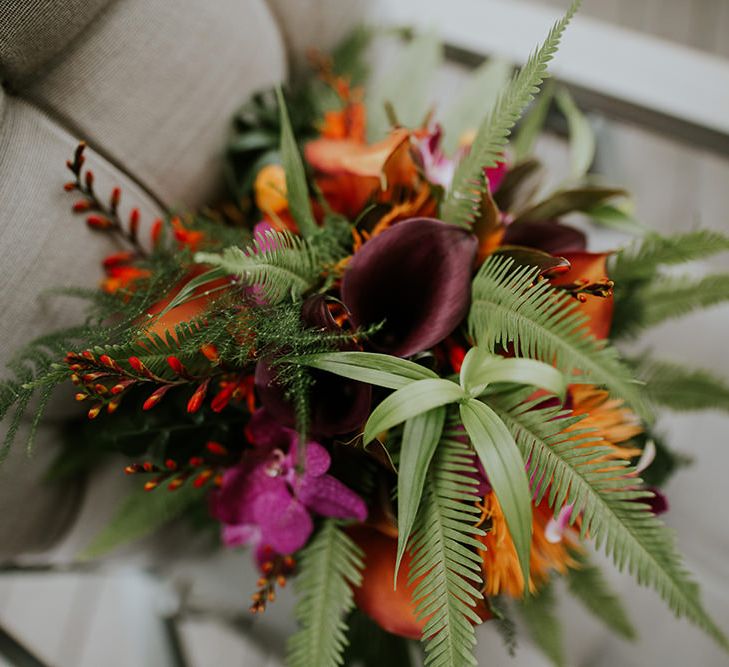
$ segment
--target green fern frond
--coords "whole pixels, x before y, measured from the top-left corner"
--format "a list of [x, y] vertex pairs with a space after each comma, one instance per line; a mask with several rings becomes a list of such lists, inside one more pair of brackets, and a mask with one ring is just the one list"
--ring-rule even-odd
[[718, 409], [729, 411], [729, 384], [723, 379], [703, 369], [691, 369], [667, 361], [649, 360], [639, 366], [638, 374], [645, 383], [645, 389], [649, 399], [656, 404], [681, 411], [693, 410]]
[[[725, 648], [729, 648], [728, 640], [702, 607], [696, 585], [689, 577], [674, 546], [673, 535], [649, 510], [644, 501], [651, 495], [640, 487], [641, 481], [631, 474], [633, 470], [627, 461], [610, 460], [609, 469], [600, 458], [611, 451], [610, 447], [592, 444], [595, 440], [590, 431], [564, 430], [581, 421], [556, 408], [536, 409], [539, 400], [521, 403], [523, 395], [492, 397], [490, 404], [512, 432], [528, 464], [537, 503], [546, 497], [550, 506], [556, 510], [567, 504], [574, 504], [573, 521], [581, 514], [581, 535], [590, 535], [599, 550], [602, 546], [620, 570], [626, 569], [635, 576], [639, 584], [654, 588], [676, 615], [686, 617], [704, 630]], [[621, 475], [617, 474], [621, 467], [625, 472]]]
[[552, 663], [556, 667], [563, 667], [565, 663], [565, 655], [562, 628], [556, 609], [557, 601], [552, 586], [548, 583], [533, 595], [528, 596], [521, 601], [518, 607], [527, 629], [536, 645]]
[[713, 274], [697, 280], [686, 277], [669, 277], [663, 276], [646, 284], [634, 287], [626, 299], [617, 298], [615, 309], [615, 334], [621, 336], [633, 336], [645, 329], [659, 324], [667, 320], [684, 316], [694, 311], [712, 306], [729, 300], [729, 274]]
[[578, 302], [551, 287], [548, 281], [537, 281], [538, 269], [528, 266], [514, 269], [513, 260], [492, 255], [483, 265], [473, 282], [469, 329], [477, 344], [491, 350], [500, 344], [505, 348], [512, 342], [516, 355], [554, 363], [560, 370], [568, 374], [579, 370], [593, 383], [607, 387], [611, 394], [624, 399], [643, 416], [648, 417], [649, 411], [629, 368], [620, 361], [614, 348], [588, 334], [585, 327], [586, 317], [578, 312]]
[[564, 17], [553, 26], [543, 44], [534, 51], [523, 67], [513, 78], [479, 128], [469, 154], [459, 165], [454, 176], [452, 188], [444, 204], [442, 215], [444, 220], [465, 227], [472, 223], [480, 206], [483, 169], [495, 165], [515, 124], [533, 98], [539, 91], [539, 87], [546, 76], [548, 63], [553, 59], [564, 31], [581, 4], [581, 0], [574, 0]]
[[660, 266], [676, 265], [691, 261], [704, 259], [721, 252], [729, 251], [729, 237], [713, 230], [699, 230], [686, 233], [666, 236], [650, 234], [621, 250], [612, 257], [609, 263], [609, 274], [619, 288], [622, 283], [637, 280], [647, 280], [654, 276]]
[[609, 589], [608, 585], [599, 568], [591, 564], [587, 556], [581, 553], [573, 553], [572, 557], [580, 562], [580, 566], [576, 569], [569, 569], [567, 577], [568, 590], [577, 599], [597, 618], [602, 621], [614, 632], [625, 639], [633, 641], [636, 637], [636, 632], [619, 598]]
[[334, 520], [326, 520], [318, 533], [301, 554], [299, 574], [296, 581], [296, 588], [299, 596], [294, 612], [301, 628], [288, 640], [288, 667], [333, 667], [343, 664], [343, 653], [348, 643], [345, 617], [354, 607], [352, 586], [360, 586], [363, 553], [351, 539], [339, 528]]
[[290, 233], [270, 230], [266, 232], [263, 240], [257, 239], [244, 250], [235, 246], [227, 248], [220, 255], [208, 253], [197, 253], [195, 257], [196, 262], [222, 267], [227, 273], [241, 277], [245, 284], [252, 287], [260, 287], [268, 300], [273, 303], [279, 302], [291, 295], [300, 295], [316, 283], [321, 269], [318, 257], [311, 245], [305, 240]]
[[472, 654], [475, 643], [474, 623], [481, 623], [473, 607], [481, 598], [481, 561], [475, 551], [482, 546], [475, 538], [485, 533], [474, 526], [480, 514], [474, 504], [478, 499], [473, 457], [467, 445], [456, 440], [442, 439], [431, 465], [428, 488], [422, 501], [410, 547], [412, 557], [409, 582], [418, 582], [413, 592], [418, 618], [428, 618], [423, 630], [423, 640], [426, 652], [425, 665], [431, 667], [459, 667], [477, 664]]

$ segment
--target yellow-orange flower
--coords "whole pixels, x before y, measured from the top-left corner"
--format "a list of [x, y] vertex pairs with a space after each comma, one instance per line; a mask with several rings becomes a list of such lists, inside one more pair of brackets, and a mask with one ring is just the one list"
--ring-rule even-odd
[[[566, 431], [596, 430], [591, 435], [600, 439], [581, 446], [589, 447], [602, 446], [609, 448], [609, 452], [595, 460], [606, 462], [605, 470], [610, 469], [610, 460], [630, 458], [640, 454], [640, 450], [626, 446], [626, 442], [640, 433], [641, 428], [635, 415], [619, 400], [610, 398], [607, 392], [590, 385], [572, 385], [569, 390], [573, 413], [584, 418]], [[482, 520], [491, 530], [479, 540], [485, 545], [481, 552], [485, 585], [484, 592], [490, 596], [504, 594], [517, 598], [523, 596], [525, 584], [513, 542], [507, 528], [502, 511], [494, 494], [490, 493], [485, 496], [482, 507]], [[548, 580], [552, 572], [563, 574], [569, 569], [578, 566], [572, 554], [580, 549], [576, 533], [567, 529], [557, 542], [550, 535], [548, 529], [554, 513], [544, 501], [533, 508], [533, 530], [530, 561], [529, 591], [535, 591]], [[616, 467], [616, 472], [622, 471], [621, 467]]]

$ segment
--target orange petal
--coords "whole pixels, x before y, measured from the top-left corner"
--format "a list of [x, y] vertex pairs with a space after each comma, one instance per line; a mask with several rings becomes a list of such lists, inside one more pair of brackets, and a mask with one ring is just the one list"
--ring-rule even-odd
[[280, 213], [288, 208], [287, 194], [285, 173], [283, 167], [277, 164], [271, 164], [263, 167], [256, 176], [254, 184], [254, 192], [256, 205], [260, 211], [267, 212]]
[[[561, 255], [571, 263], [569, 270], [559, 275], [551, 280], [553, 285], [566, 285], [581, 280], [595, 282], [608, 279], [606, 264], [609, 253], [569, 252]], [[612, 321], [614, 303], [613, 296], [603, 297], [587, 294], [585, 302], [580, 304], [579, 309], [589, 318], [588, 325], [591, 332], [600, 340], [608, 337]]]

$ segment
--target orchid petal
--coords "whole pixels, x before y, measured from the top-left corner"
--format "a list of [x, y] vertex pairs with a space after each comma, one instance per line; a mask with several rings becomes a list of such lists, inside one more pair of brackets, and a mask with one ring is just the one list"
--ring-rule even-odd
[[300, 482], [297, 491], [297, 498], [310, 510], [320, 515], [343, 519], [355, 519], [362, 523], [367, 517], [367, 508], [362, 498], [333, 476], [329, 475], [323, 475], [319, 477], [305, 476]]

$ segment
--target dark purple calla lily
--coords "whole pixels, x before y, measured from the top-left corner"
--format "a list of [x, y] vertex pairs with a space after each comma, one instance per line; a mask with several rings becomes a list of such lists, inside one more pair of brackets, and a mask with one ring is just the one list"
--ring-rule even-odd
[[541, 221], [537, 222], [518, 222], [507, 226], [503, 241], [503, 245], [523, 246], [538, 249], [553, 255], [560, 255], [564, 253], [584, 251], [586, 247], [586, 237], [584, 233], [577, 229], [560, 223], [556, 221]]
[[398, 223], [366, 243], [353, 257], [344, 276], [341, 291], [343, 302], [350, 311], [354, 326], [363, 327], [384, 322], [384, 327], [371, 338], [372, 345], [383, 352], [405, 357], [430, 348], [448, 336], [466, 315], [470, 300], [470, 285], [477, 249], [477, 238], [464, 229], [431, 218], [415, 218]]
[[[324, 372], [313, 370], [311, 374], [313, 382], [309, 393], [310, 431], [315, 436], [329, 437], [350, 432], [358, 428], [368, 416], [371, 402], [371, 386]], [[256, 367], [255, 382], [261, 402], [270, 414], [282, 425], [291, 428], [295, 427], [295, 412], [293, 404], [287, 399], [285, 390], [276, 380], [276, 371], [271, 365], [269, 360], [260, 360]], [[302, 321], [310, 328], [336, 333], [342, 333], [328, 307], [329, 299], [321, 295], [312, 295], [302, 305]], [[354, 342], [345, 342], [339, 346], [343, 350], [357, 349]]]

